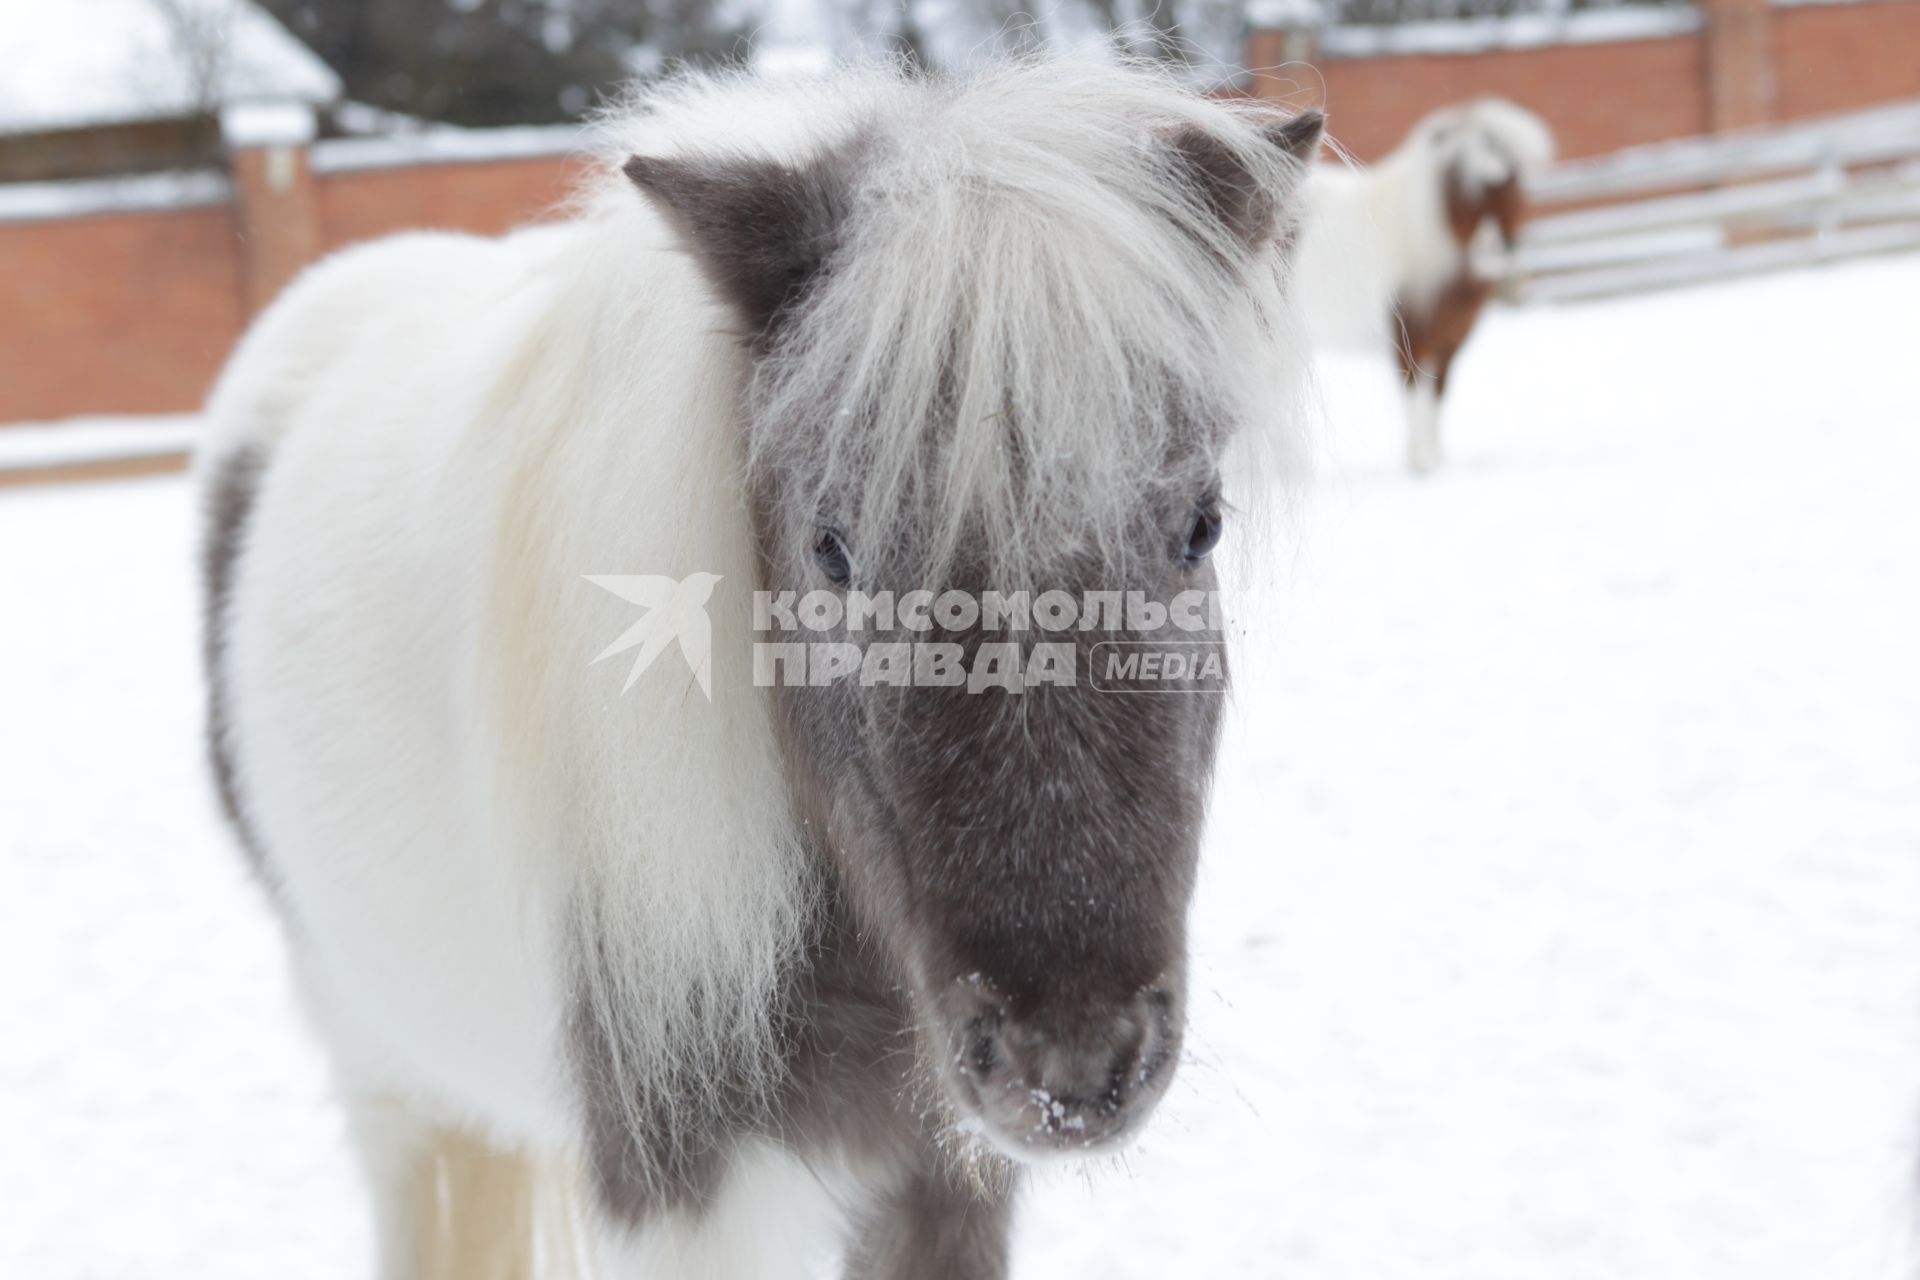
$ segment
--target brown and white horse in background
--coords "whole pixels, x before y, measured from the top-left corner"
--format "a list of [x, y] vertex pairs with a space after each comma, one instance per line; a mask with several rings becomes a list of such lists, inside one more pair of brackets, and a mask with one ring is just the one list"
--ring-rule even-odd
[[1302, 237], [1298, 287], [1310, 335], [1322, 346], [1392, 346], [1406, 386], [1409, 415], [1408, 462], [1415, 474], [1430, 474], [1442, 461], [1438, 415], [1453, 363], [1498, 283], [1525, 216], [1527, 185], [1554, 155], [1552, 134], [1538, 117], [1507, 101], [1486, 99], [1432, 113], [1418, 124], [1401, 146], [1370, 169], [1324, 164], [1314, 168], [1307, 184], [1308, 207]]

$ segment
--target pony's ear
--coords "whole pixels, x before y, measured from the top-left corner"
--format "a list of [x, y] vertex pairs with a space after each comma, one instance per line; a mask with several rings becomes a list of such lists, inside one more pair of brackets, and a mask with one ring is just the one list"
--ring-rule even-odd
[[779, 323], [824, 268], [844, 219], [847, 182], [831, 159], [801, 168], [763, 159], [635, 155], [626, 162], [622, 171], [659, 209], [710, 285], [741, 318], [750, 341], [761, 347], [770, 341]]
[[[1205, 130], [1189, 127], [1174, 136], [1173, 145], [1190, 178], [1224, 225], [1250, 247], [1258, 248], [1277, 232], [1281, 203], [1289, 192], [1269, 190], [1261, 185], [1233, 152]], [[1310, 110], [1263, 125], [1260, 132], [1267, 142], [1300, 164], [1300, 172], [1318, 156], [1326, 120], [1319, 110]]]

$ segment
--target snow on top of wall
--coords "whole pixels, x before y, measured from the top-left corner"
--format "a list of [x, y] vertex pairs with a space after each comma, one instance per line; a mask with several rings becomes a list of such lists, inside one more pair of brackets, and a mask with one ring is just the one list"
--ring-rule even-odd
[[424, 164], [465, 163], [567, 155], [582, 150], [588, 135], [582, 127], [568, 124], [469, 129], [451, 126], [429, 126], [415, 131], [383, 136], [325, 139], [314, 144], [309, 153], [310, 166], [318, 173], [343, 172]]
[[0, 184], [0, 223], [68, 218], [93, 214], [189, 208], [228, 203], [231, 198], [231, 183], [222, 173], [185, 171], [81, 180]]
[[1246, 7], [1246, 20], [1252, 28], [1283, 28], [1316, 27], [1325, 23], [1325, 12], [1320, 0], [1250, 0]]
[[202, 419], [195, 414], [146, 416], [92, 416], [49, 423], [0, 425], [0, 473], [49, 469], [103, 462], [128, 461], [170, 456], [191, 451], [201, 435]]
[[[0, 131], [21, 132], [182, 116], [238, 99], [273, 98], [326, 103], [340, 94], [339, 78], [315, 54], [249, 0], [0, 0], [0, 47], [7, 49], [0, 79]], [[211, 35], [207, 41], [183, 40], [173, 13], [186, 14], [185, 26]], [[205, 54], [198, 60], [182, 47], [199, 45]]]
[[[1320, 30], [1320, 53], [1333, 57], [1354, 57], [1399, 54], [1462, 53], [1531, 48], [1570, 43], [1592, 43], [1659, 38], [1693, 33], [1704, 23], [1697, 6], [1625, 7], [1371, 25], [1328, 25], [1322, 0], [1254, 0], [1247, 12], [1253, 28]], [[1772, 0], [1776, 3], [1810, 3], [1822, 0]]]
[[1334, 27], [1323, 33], [1320, 46], [1322, 54], [1344, 57], [1423, 53], [1466, 53], [1578, 43], [1598, 43], [1670, 37], [1698, 32], [1704, 22], [1698, 9], [1692, 6], [1632, 7], [1387, 25]]

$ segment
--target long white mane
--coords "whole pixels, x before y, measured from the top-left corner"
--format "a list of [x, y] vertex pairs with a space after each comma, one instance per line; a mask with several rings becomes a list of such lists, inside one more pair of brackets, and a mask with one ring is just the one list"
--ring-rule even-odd
[[[1257, 132], [1270, 109], [1198, 96], [1159, 71], [1102, 56], [1080, 55], [1011, 62], [961, 79], [917, 78], [893, 63], [846, 68], [818, 81], [775, 85], [739, 76], [690, 79], [646, 92], [606, 128], [614, 151], [762, 156], [802, 165], [835, 148], [852, 148], [854, 189], [834, 266], [760, 373], [750, 464], [792, 468], [817, 477], [819, 510], [851, 531], [898, 527], [904, 512], [923, 513], [923, 541], [938, 561], [969, 524], [987, 537], [989, 562], [1013, 570], [1032, 556], [1114, 548], [1152, 484], [1188, 484], [1193, 463], [1175, 448], [1182, 427], [1264, 425], [1287, 411], [1293, 376], [1275, 238], [1254, 255], [1225, 228], [1167, 142], [1181, 131], [1203, 131], [1268, 192], [1289, 190], [1300, 166]], [[604, 201], [632, 201], [611, 178]]]

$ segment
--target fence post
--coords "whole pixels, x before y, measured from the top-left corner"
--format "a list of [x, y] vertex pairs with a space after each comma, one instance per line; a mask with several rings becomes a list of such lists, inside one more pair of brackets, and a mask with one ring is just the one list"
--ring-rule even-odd
[[1311, 65], [1318, 56], [1320, 23], [1301, 14], [1282, 14], [1273, 24], [1248, 31], [1245, 47], [1246, 64], [1251, 74], [1251, 90], [1254, 96], [1284, 102], [1297, 108], [1324, 106], [1324, 85], [1318, 72]]
[[1709, 130], [1716, 133], [1764, 124], [1771, 119], [1774, 94], [1770, 0], [1701, 0], [1705, 21], [1705, 73]]
[[1817, 256], [1824, 259], [1831, 256], [1844, 220], [1847, 189], [1847, 171], [1834, 140], [1829, 138], [1822, 143], [1820, 156], [1815, 170], [1823, 189], [1816, 211], [1812, 232]]
[[308, 158], [308, 145], [316, 134], [312, 107], [298, 103], [261, 102], [230, 105], [222, 114], [222, 127], [230, 159], [245, 301], [249, 316], [260, 312], [298, 272], [320, 255], [324, 244], [314, 182]]

